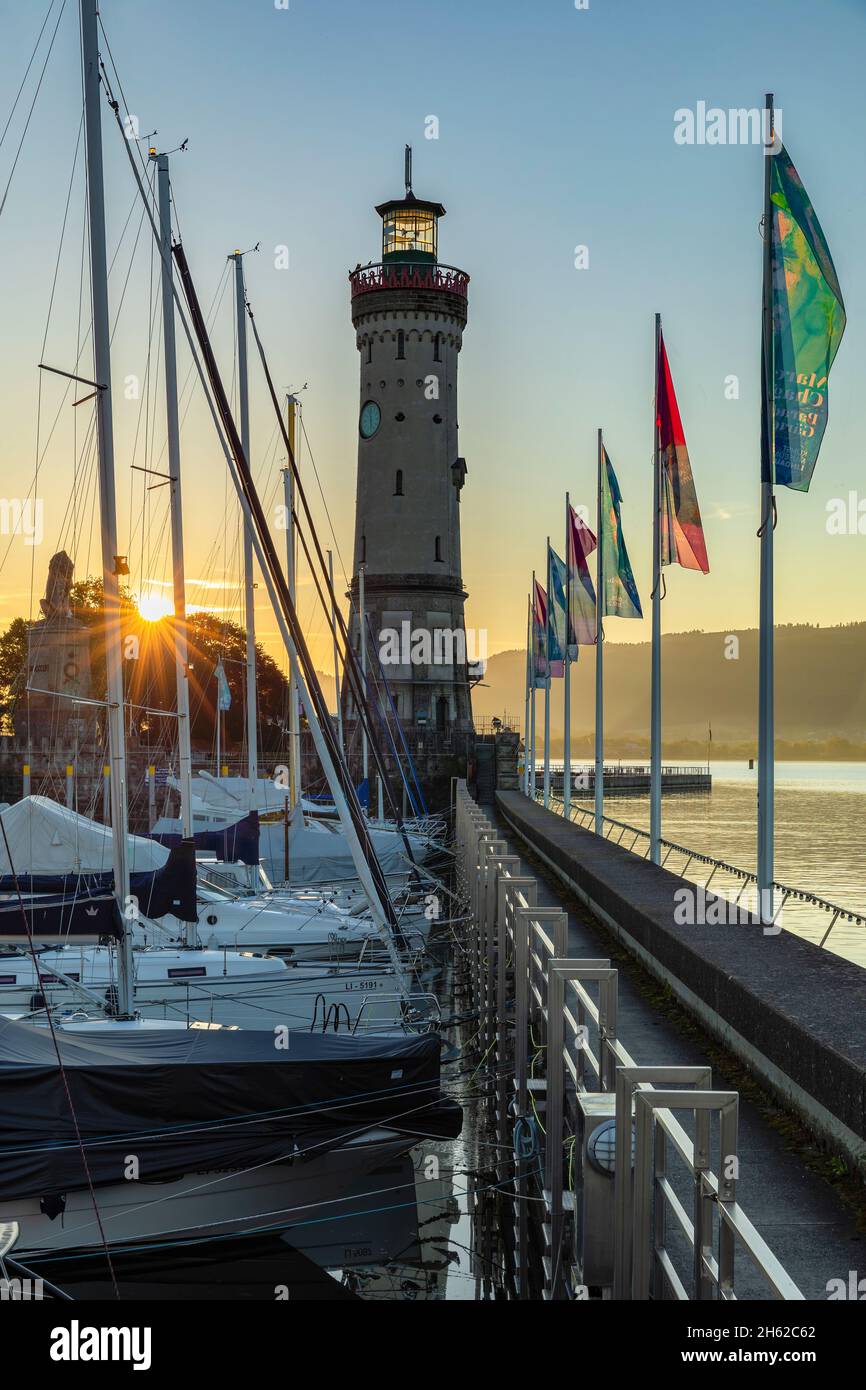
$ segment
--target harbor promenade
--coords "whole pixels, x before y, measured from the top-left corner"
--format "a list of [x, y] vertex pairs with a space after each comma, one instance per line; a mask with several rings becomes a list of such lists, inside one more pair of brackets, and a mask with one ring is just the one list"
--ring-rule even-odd
[[[714, 1177], [672, 1127], [664, 1156], [660, 1122], [651, 1145], [648, 1187], [654, 1234], [641, 1258], [652, 1297], [825, 1298], [853, 1271], [866, 1271], [863, 1195], [855, 1170], [863, 1155], [866, 1050], [862, 1014], [862, 971], [787, 935], [765, 936], [758, 925], [676, 928], [671, 911], [674, 891], [695, 886], [567, 822], [513, 791], [499, 791], [494, 801], [470, 812], [470, 820], [488, 842], [477, 916], [488, 977], [487, 1005], [514, 987], [514, 1043], [504, 1040], [500, 1020], [497, 1065], [513, 1066], [519, 1115], [521, 1032], [526, 1021], [533, 1057], [527, 1091], [540, 1126], [563, 1119], [567, 1162], [560, 1202], [548, 1180], [558, 1172], [558, 1149], [544, 1134], [544, 1177], [539, 1182], [547, 1218], [530, 1217], [522, 1254], [532, 1254], [534, 1223], [548, 1297], [572, 1296], [587, 1254], [584, 1234], [592, 1225], [592, 1175], [587, 1159], [583, 1092], [612, 1092], [624, 1059], [672, 1084], [678, 1068], [685, 1083], [711, 1086], [720, 1103], [735, 1105], [736, 1191], [731, 1206], [711, 1194]], [[569, 1045], [569, 1013], [590, 1026], [591, 1067]], [[565, 1031], [553, 1018], [551, 981], [558, 970], [567, 982]], [[605, 1212], [611, 1240], [619, 1242], [624, 1225], [637, 1232], [642, 1216], [631, 1205], [621, 1220]], [[704, 1269], [690, 1286], [696, 1213], [700, 1212]], [[684, 1098], [676, 1118], [693, 1141], [703, 1121]], [[551, 1260], [551, 1235], [559, 1221], [556, 1252], [566, 1249], [573, 1282], [562, 1282], [561, 1260]], [[527, 984], [521, 980], [519, 936], [528, 926]], [[639, 1297], [626, 1269], [619, 1269], [619, 1297]], [[613, 977], [613, 1005], [587, 981]], [[565, 1086], [560, 1087], [552, 1062], [564, 1042]], [[639, 1138], [632, 1204], [643, 1183]], [[508, 912], [521, 893], [533, 906]], [[724, 1227], [717, 1260], [710, 1250]], [[720, 1150], [713, 1116], [713, 1144]]]

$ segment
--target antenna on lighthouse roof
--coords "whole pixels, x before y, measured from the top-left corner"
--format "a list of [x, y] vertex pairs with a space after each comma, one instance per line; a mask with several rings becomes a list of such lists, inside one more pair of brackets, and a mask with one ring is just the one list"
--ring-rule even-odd
[[405, 188], [407, 197], [412, 194], [412, 148], [408, 143], [405, 147]]

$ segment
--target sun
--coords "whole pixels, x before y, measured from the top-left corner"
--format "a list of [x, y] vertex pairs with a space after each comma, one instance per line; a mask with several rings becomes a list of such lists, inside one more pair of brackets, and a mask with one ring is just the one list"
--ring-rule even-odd
[[173, 602], [169, 596], [156, 590], [150, 590], [140, 594], [137, 603], [139, 614], [146, 622], [157, 622], [164, 618], [172, 615], [174, 611]]

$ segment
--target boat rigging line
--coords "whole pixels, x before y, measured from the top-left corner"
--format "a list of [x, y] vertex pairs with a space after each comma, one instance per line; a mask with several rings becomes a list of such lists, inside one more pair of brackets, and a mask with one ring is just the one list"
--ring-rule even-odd
[[283, 420], [272, 378], [251, 305], [248, 300], [246, 307], [259, 353], [269, 392], [280, 427], [297, 493], [301, 500], [327, 591], [327, 603], [301, 527], [297, 529], [325, 617], [334, 638], [338, 641], [335, 623], [340, 629], [344, 659], [344, 670], [350, 682], [358, 711], [360, 721], [370, 743], [381, 784], [386, 793], [409, 860], [413, 867], [416, 880], [419, 875], [400, 811], [392, 795], [379, 742], [374, 729], [371, 710], [367, 697], [366, 681], [351, 643], [346, 625], [336, 600], [327, 565], [313, 520], [303, 484], [286, 427]]

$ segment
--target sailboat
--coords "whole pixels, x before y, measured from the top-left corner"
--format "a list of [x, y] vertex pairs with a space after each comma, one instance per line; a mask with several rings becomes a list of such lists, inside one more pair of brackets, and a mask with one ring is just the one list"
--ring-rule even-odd
[[[119, 617], [119, 578], [112, 425], [110, 339], [102, 155], [97, 0], [80, 0], [93, 326], [96, 431], [102, 538], [112, 861], [116, 974], [110, 1017], [55, 1020], [49, 1009], [42, 1024], [0, 1018], [0, 1080], [5, 1083], [0, 1130], [0, 1219], [19, 1228], [19, 1252], [178, 1233], [180, 1229], [248, 1229], [256, 1219], [277, 1227], [296, 1200], [321, 1200], [332, 1182], [372, 1151], [374, 1163], [429, 1133], [459, 1133], [460, 1110], [441, 1096], [439, 1076], [440, 1040], [434, 1035], [353, 1036], [292, 1032], [285, 1022], [264, 1032], [155, 1023], [136, 1008], [136, 951], [127, 918], [132, 895]], [[369, 844], [358, 838], [353, 858], [405, 1002], [405, 980], [393, 937], [394, 911], [382, 895], [383, 877]], [[7, 931], [17, 911], [22, 933], [64, 934], [64, 895], [48, 894], [48, 907], [17, 885], [1, 916]], [[326, 773], [346, 828], [364, 835], [343, 769], [336, 767], [328, 740], [314, 724]], [[301, 637], [290, 604], [281, 608], [293, 660]], [[191, 969], [197, 959], [190, 922], [184, 960]], [[29, 956], [38, 979], [41, 951]], [[278, 963], [287, 974], [305, 969]]]
[[[338, 884], [355, 879], [355, 869], [348, 843], [331, 804], [327, 812], [301, 800], [293, 809], [287, 808], [288, 789], [260, 777], [253, 798], [258, 804], [251, 809], [248, 780], [240, 778], [214, 778], [204, 773], [194, 777], [192, 804], [194, 834], [201, 845], [219, 836], [225, 838], [256, 809], [260, 859], [270, 882], [294, 886]], [[373, 819], [369, 823], [370, 839], [387, 878], [406, 878], [416, 867], [430, 863], [441, 852], [441, 831], [439, 823], [429, 818], [415, 827], [405, 824], [405, 838], [395, 824]], [[182, 833], [182, 819], [163, 815], [157, 820], [151, 833], [163, 844], [178, 843]]]
[[142, 1031], [137, 1028], [59, 1030], [53, 1040], [47, 1031], [0, 1018], [0, 1079], [5, 1097], [0, 1114], [0, 1222], [14, 1222], [20, 1228], [15, 1256], [129, 1241], [289, 1228], [302, 1208], [313, 1208], [342, 1194], [348, 1178], [370, 1170], [425, 1138], [449, 1138], [460, 1132], [460, 1108], [442, 1096], [439, 1081], [439, 1039], [432, 1037], [357, 1038], [297, 1033], [283, 1050], [265, 1033], [218, 1030]]

